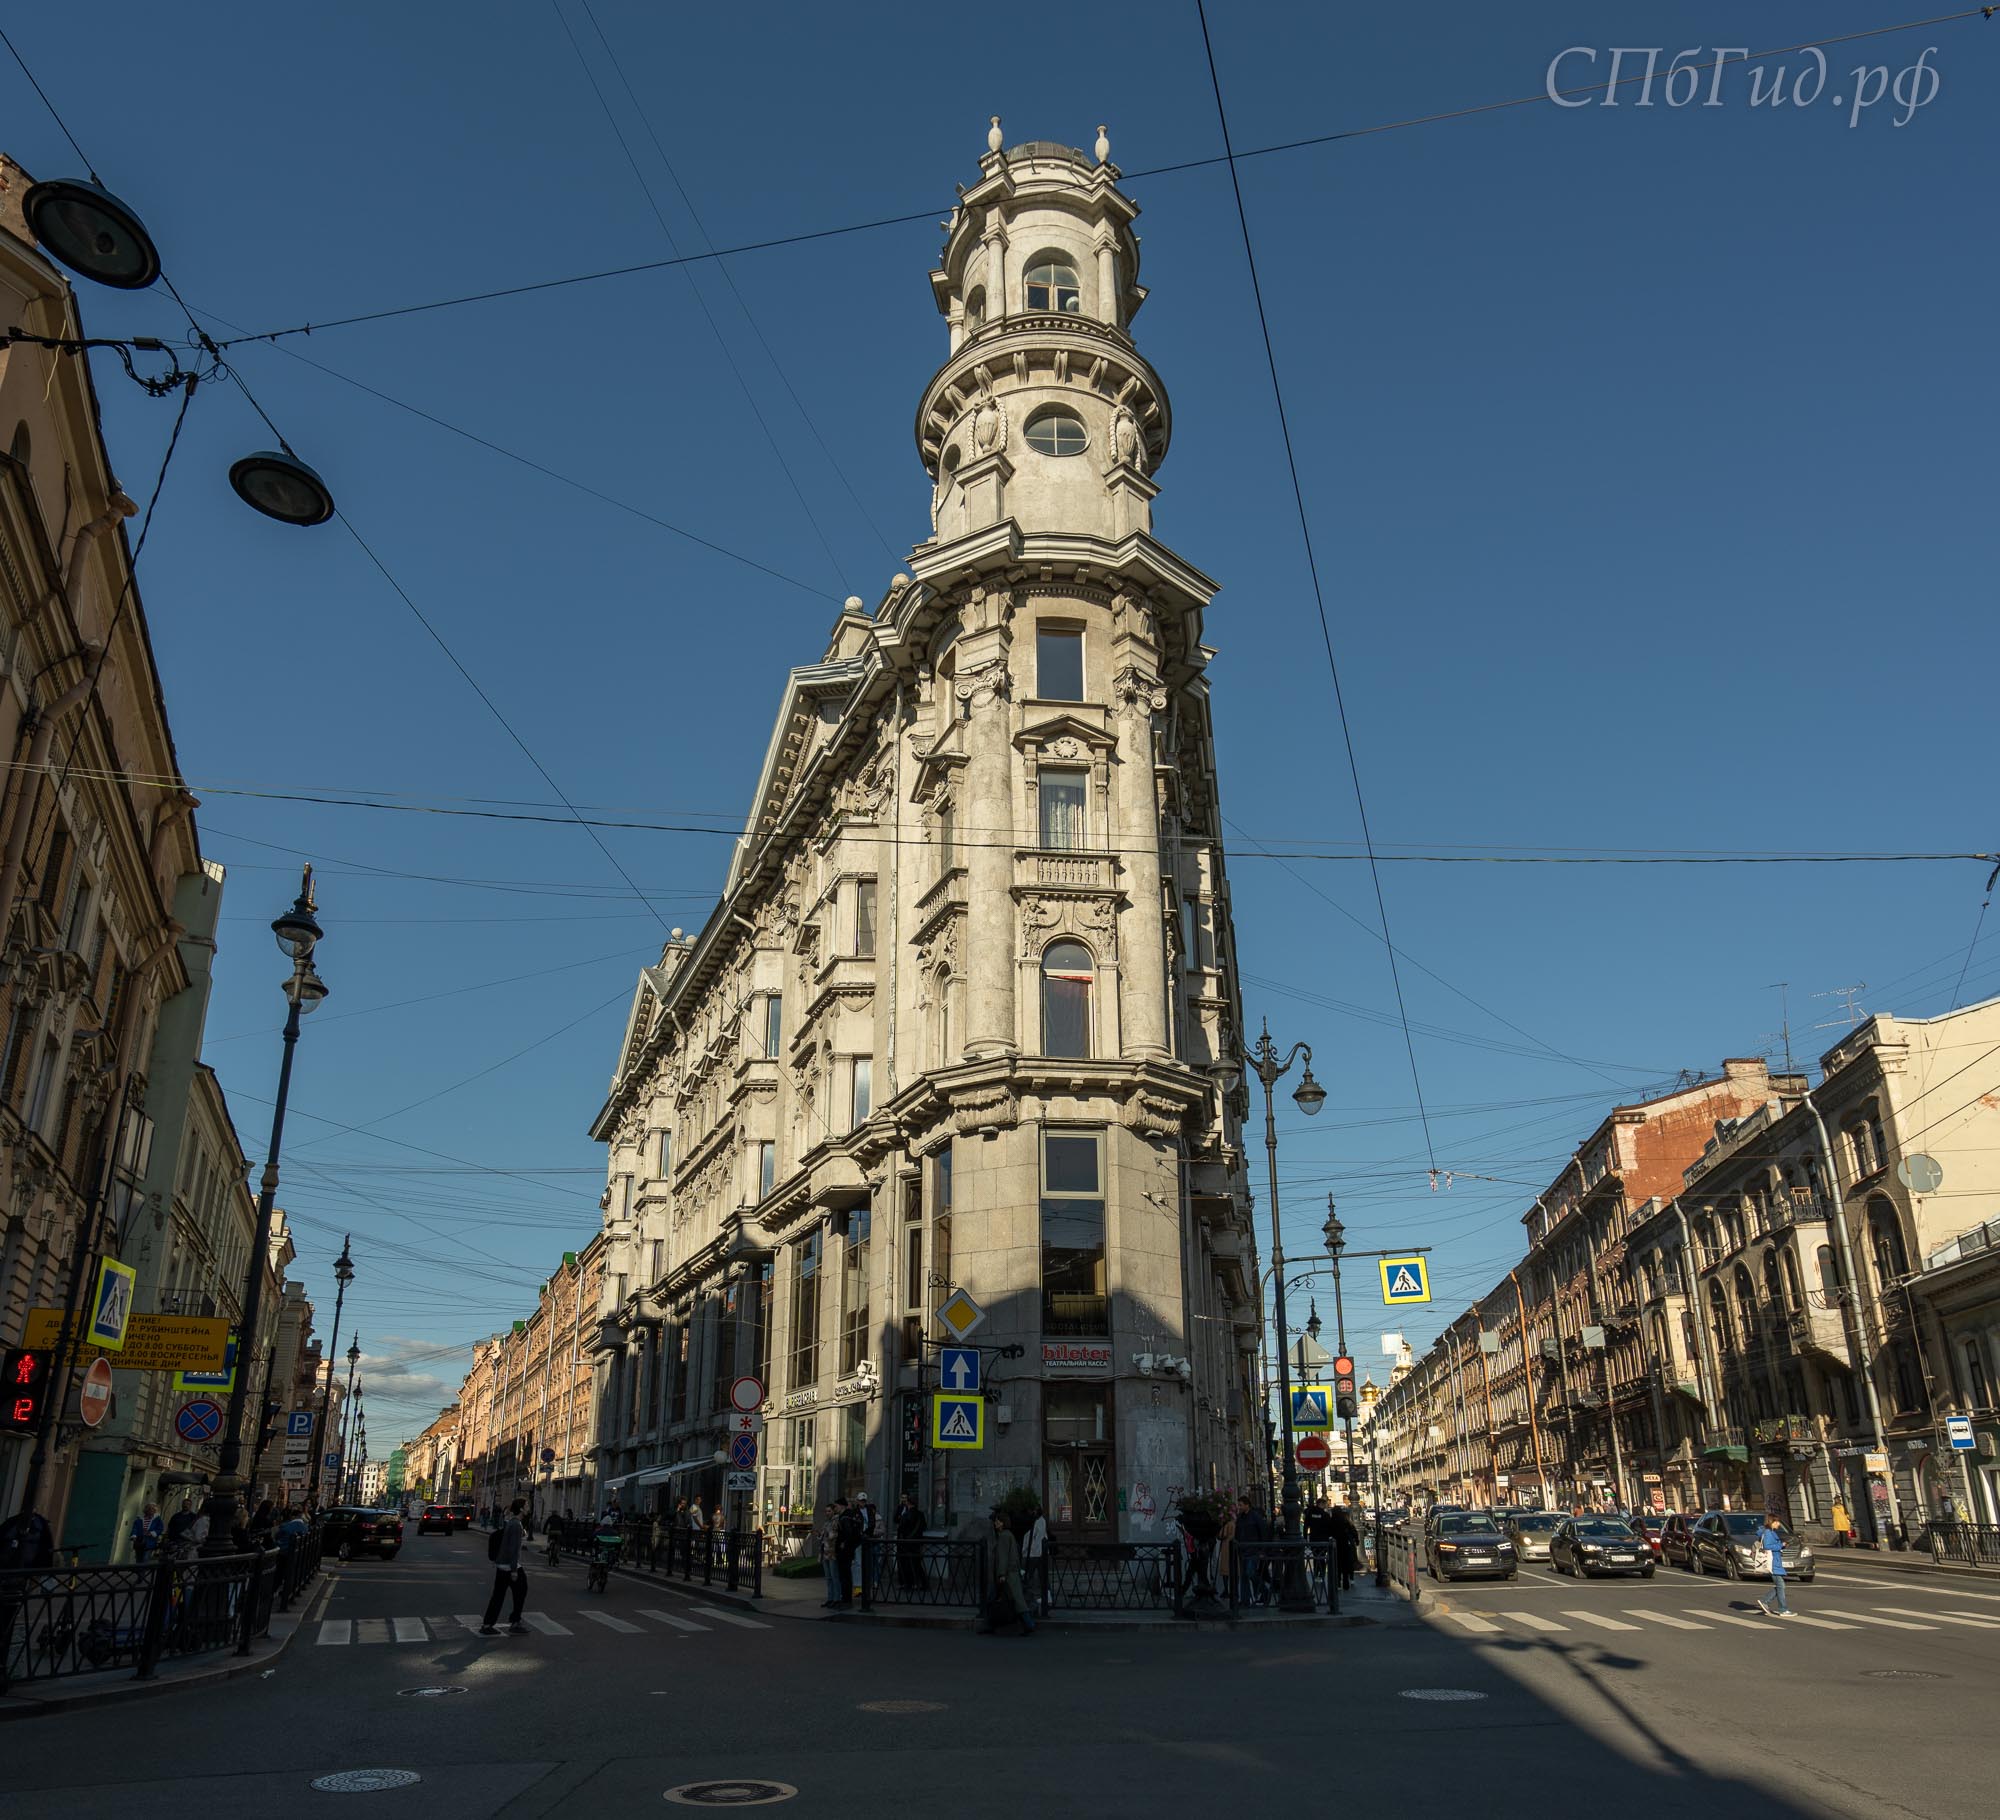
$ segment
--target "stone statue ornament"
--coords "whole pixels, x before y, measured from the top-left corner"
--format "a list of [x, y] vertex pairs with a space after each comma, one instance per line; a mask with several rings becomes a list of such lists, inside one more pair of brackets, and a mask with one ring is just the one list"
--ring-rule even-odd
[[1110, 142], [1108, 136], [1108, 126], [1100, 124], [1097, 129], [1097, 136], [1094, 147], [1095, 157], [1100, 164], [1109, 162], [1110, 153]]
[[974, 406], [972, 421], [972, 441], [975, 455], [982, 456], [1005, 450], [1008, 426], [1006, 409], [990, 392], [982, 394]]
[[998, 153], [1003, 149], [1004, 138], [1001, 128], [1001, 116], [991, 116], [987, 142], [990, 153]]
[[1111, 442], [1111, 466], [1126, 465], [1142, 475], [1145, 471], [1146, 459], [1144, 440], [1137, 417], [1127, 406], [1119, 405], [1113, 420]]

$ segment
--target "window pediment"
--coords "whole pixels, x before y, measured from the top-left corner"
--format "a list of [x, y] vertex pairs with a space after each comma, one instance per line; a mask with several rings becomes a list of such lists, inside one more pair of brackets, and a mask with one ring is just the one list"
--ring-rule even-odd
[[1022, 727], [1015, 737], [1016, 747], [1042, 761], [1073, 762], [1087, 758], [1109, 758], [1117, 749], [1116, 736], [1093, 720], [1077, 714], [1064, 712], [1052, 714]]

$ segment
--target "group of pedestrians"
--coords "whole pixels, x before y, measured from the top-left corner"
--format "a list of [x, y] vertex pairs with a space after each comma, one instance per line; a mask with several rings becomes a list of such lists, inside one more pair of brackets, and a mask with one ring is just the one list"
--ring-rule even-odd
[[864, 1490], [852, 1502], [838, 1496], [822, 1508], [817, 1538], [819, 1555], [825, 1581], [826, 1596], [821, 1609], [847, 1610], [854, 1599], [856, 1588], [855, 1563], [863, 1548], [871, 1545], [879, 1533], [879, 1514]]

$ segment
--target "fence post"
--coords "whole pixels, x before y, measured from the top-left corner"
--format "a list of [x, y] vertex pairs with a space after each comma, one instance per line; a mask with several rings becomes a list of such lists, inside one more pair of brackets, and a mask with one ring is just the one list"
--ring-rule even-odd
[[738, 1555], [742, 1540], [741, 1532], [730, 1531], [727, 1536], [725, 1545], [727, 1551], [725, 1589], [732, 1592], [737, 1591], [739, 1586], [739, 1576]]
[[874, 1583], [873, 1562], [873, 1549], [869, 1540], [864, 1537], [859, 1552], [861, 1567], [860, 1599], [859, 1604], [862, 1611], [872, 1611]]
[[163, 1551], [156, 1551], [156, 1564], [149, 1595], [144, 1633], [134, 1679], [154, 1678], [164, 1643], [167, 1618], [172, 1599], [173, 1559]]
[[764, 1532], [760, 1528], [752, 1532], [754, 1545], [752, 1597], [761, 1597], [765, 1547]]

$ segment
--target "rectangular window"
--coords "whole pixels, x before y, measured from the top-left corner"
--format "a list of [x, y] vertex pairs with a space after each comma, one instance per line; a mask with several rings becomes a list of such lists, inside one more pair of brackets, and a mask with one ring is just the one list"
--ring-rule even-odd
[[782, 997], [778, 994], [771, 994], [765, 1000], [763, 1047], [766, 1057], [776, 1058], [780, 1055], [782, 1042]]
[[727, 1410], [730, 1385], [738, 1374], [737, 1367], [738, 1312], [741, 1302], [742, 1283], [731, 1283], [720, 1293], [709, 1298], [711, 1350], [710, 1361], [710, 1410]]
[[913, 1221], [906, 1227], [904, 1264], [902, 1341], [901, 1354], [904, 1361], [913, 1361], [921, 1356], [922, 1318], [924, 1299], [923, 1226]]
[[759, 1382], [769, 1388], [770, 1378], [772, 1317], [774, 1310], [775, 1264], [767, 1255], [756, 1267], [750, 1290], [750, 1317], [756, 1325], [751, 1348], [753, 1363], [752, 1368]]
[[1045, 849], [1076, 850], [1084, 847], [1087, 797], [1087, 775], [1083, 770], [1042, 769], [1038, 775], [1040, 810], [1040, 846]]
[[856, 881], [855, 926], [854, 954], [861, 958], [873, 958], [876, 952], [877, 934], [877, 881], [873, 878], [861, 878]]
[[872, 1057], [859, 1056], [853, 1062], [851, 1113], [850, 1128], [858, 1127], [870, 1117], [872, 1106]]
[[1084, 696], [1083, 633], [1078, 630], [1038, 625], [1036, 637], [1036, 694], [1040, 699], [1054, 701], [1082, 701]]
[[662, 1239], [655, 1238], [650, 1243], [649, 1284], [656, 1284], [661, 1280], [664, 1258], [664, 1243]]
[[672, 1133], [666, 1129], [661, 1129], [657, 1134], [656, 1167], [655, 1171], [656, 1179], [664, 1182], [670, 1177], [672, 1165]]
[[1100, 1139], [1096, 1133], [1049, 1131], [1043, 1132], [1041, 1222], [1044, 1335], [1098, 1338], [1109, 1334], [1105, 1238], [1105, 1213], [1100, 1174]]
[[846, 1241], [843, 1249], [840, 1372], [844, 1377], [853, 1373], [863, 1359], [870, 1357], [868, 1273], [872, 1214], [866, 1207], [849, 1213]]
[[670, 1419], [675, 1422], [685, 1420], [687, 1413], [687, 1395], [690, 1331], [687, 1321], [683, 1319], [669, 1329], [670, 1338], [671, 1378]]
[[955, 811], [950, 799], [940, 802], [938, 813], [938, 848], [941, 874], [953, 868], [956, 863], [955, 848]]
[[811, 1387], [817, 1381], [818, 1365], [820, 1268], [822, 1239], [817, 1229], [793, 1248], [792, 1343], [789, 1378], [793, 1390]]
[[48, 1111], [61, 1058], [60, 1044], [52, 1036], [44, 1042], [24, 1119], [29, 1128], [45, 1136], [41, 1129]]
[[916, 1299], [925, 1307], [936, 1308], [952, 1285], [952, 1242], [953, 1146], [948, 1142], [930, 1163], [930, 1262], [928, 1278], [922, 1282], [922, 1292]]
[[775, 1184], [776, 1145], [774, 1141], [766, 1140], [758, 1143], [758, 1167], [759, 1199], [767, 1198], [772, 1192]]

